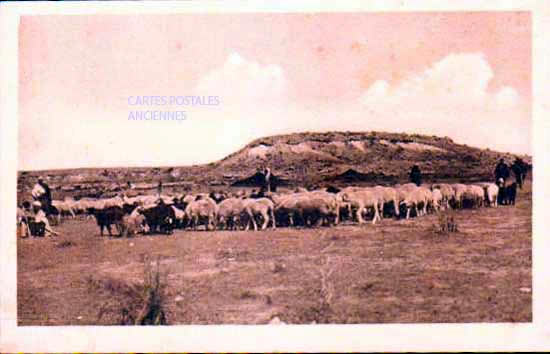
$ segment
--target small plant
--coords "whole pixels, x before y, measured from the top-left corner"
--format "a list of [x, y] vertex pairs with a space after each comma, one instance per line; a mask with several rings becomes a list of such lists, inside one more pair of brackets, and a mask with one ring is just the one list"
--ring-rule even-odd
[[247, 299], [254, 299], [258, 296], [255, 293], [249, 290], [244, 290], [240, 295], [240, 299], [244, 300]]
[[330, 259], [327, 255], [325, 265], [320, 269], [321, 281], [321, 308], [330, 309], [334, 293], [334, 288], [333, 284], [329, 279], [333, 272], [334, 272], [334, 268], [330, 266]]
[[137, 325], [166, 325], [166, 317], [164, 309], [165, 295], [164, 297], [165, 286], [161, 280], [160, 262], [158, 258], [156, 262], [156, 267], [154, 267], [145, 258], [144, 275], [144, 281], [142, 295], [142, 301], [143, 305], [136, 318], [135, 323]]
[[65, 240], [65, 241], [60, 242], [56, 244], [56, 247], [59, 248], [64, 248], [74, 246], [77, 244], [74, 242], [69, 240]]
[[336, 268], [331, 263], [331, 259], [327, 252], [332, 246], [334, 242], [332, 242], [321, 251], [321, 254], [328, 254], [324, 257], [325, 261], [318, 270], [319, 272], [320, 287], [316, 291], [319, 295], [317, 303], [308, 309], [306, 319], [309, 322], [313, 321], [316, 323], [330, 323], [333, 316], [333, 300], [335, 291], [333, 283], [330, 278]]
[[158, 259], [155, 265], [146, 258], [144, 258], [144, 275], [143, 284], [137, 283], [129, 283], [125, 281], [108, 277], [102, 279], [98, 279], [92, 276], [86, 278], [88, 285], [88, 290], [95, 293], [107, 299], [99, 306], [97, 321], [102, 320], [108, 324], [131, 325], [163, 325], [167, 324], [165, 309], [165, 282], [161, 273], [159, 261]]
[[285, 271], [286, 267], [285, 265], [279, 262], [273, 262], [270, 267], [271, 271], [274, 273], [280, 273]]
[[358, 287], [360, 291], [365, 293], [369, 292], [374, 285], [374, 283], [366, 283]]
[[453, 214], [451, 213], [440, 213], [438, 217], [438, 224], [436, 227], [436, 232], [442, 234], [446, 234], [451, 233], [458, 232], [458, 225]]

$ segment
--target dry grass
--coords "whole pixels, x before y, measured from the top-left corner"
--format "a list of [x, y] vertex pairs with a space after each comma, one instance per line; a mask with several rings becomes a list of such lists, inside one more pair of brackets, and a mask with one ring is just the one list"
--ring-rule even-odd
[[150, 262], [148, 257], [143, 257], [142, 263], [143, 271], [143, 278], [141, 282], [131, 282], [109, 277], [98, 277], [90, 275], [86, 278], [89, 296], [96, 296], [105, 300], [98, 306], [97, 319], [98, 323], [126, 325], [163, 325], [167, 324], [166, 314], [164, 310], [165, 302], [165, 298], [164, 293], [166, 285], [166, 280], [161, 271], [159, 259], [155, 262]]
[[203, 232], [177, 231], [171, 236], [140, 236], [129, 239], [101, 237], [93, 220], [67, 220], [56, 228], [64, 234], [58, 238], [18, 239], [18, 324], [23, 325], [70, 325], [135, 323], [139, 316], [148, 323], [160, 322], [161, 317], [143, 309], [144, 300], [157, 305], [156, 296], [145, 290], [143, 259], [157, 260], [160, 267], [158, 282], [153, 268], [152, 289], [162, 289], [162, 307], [167, 323], [176, 324], [263, 324], [276, 316], [286, 323], [412, 323], [479, 322], [528, 322], [532, 320], [532, 294], [520, 288], [531, 288], [531, 184], [519, 192], [517, 206], [457, 211], [454, 217], [459, 229], [445, 238], [433, 231], [440, 218], [435, 214], [408, 220], [383, 220], [380, 224], [360, 226], [349, 224], [331, 228], [303, 229], [284, 228], [260, 232], [228, 231]]
[[438, 218], [438, 223], [435, 227], [435, 232], [442, 235], [447, 235], [450, 233], [454, 233], [458, 232], [458, 225], [456, 221], [456, 211], [451, 210], [447, 210], [439, 213]]

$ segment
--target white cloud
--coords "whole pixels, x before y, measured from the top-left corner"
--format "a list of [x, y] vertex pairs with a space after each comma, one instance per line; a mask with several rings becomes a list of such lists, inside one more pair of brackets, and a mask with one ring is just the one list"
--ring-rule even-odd
[[494, 102], [497, 106], [502, 107], [511, 107], [516, 106], [519, 102], [520, 98], [517, 92], [514, 88], [506, 86], [500, 89], [494, 96]]
[[493, 77], [493, 71], [482, 54], [450, 54], [419, 75], [410, 79], [405, 81], [402, 89], [406, 90], [410, 87], [413, 94], [420, 95], [434, 95], [440, 97], [454, 97], [475, 99], [485, 95], [488, 84]]
[[389, 85], [386, 81], [382, 80], [378, 80], [372, 85], [371, 85], [367, 91], [364, 96], [364, 99], [368, 101], [374, 100], [375, 101], [381, 99], [382, 99], [388, 95], [389, 89]]
[[530, 150], [531, 123], [529, 114], [528, 103], [524, 101], [513, 87], [505, 86], [494, 92], [489, 91], [489, 84], [494, 75], [491, 67], [483, 55], [478, 53], [466, 54], [450, 54], [419, 73], [410, 75], [394, 85], [382, 80], [373, 83], [360, 98], [359, 102], [368, 113], [365, 124], [373, 124], [381, 130], [412, 132], [452, 137], [456, 142], [482, 147], [489, 147], [503, 151], [525, 152]]
[[263, 104], [271, 102], [275, 103], [280, 102], [285, 99], [287, 82], [281, 66], [275, 65], [262, 65], [254, 61], [248, 60], [237, 53], [233, 51], [228, 57], [222, 66], [211, 71], [199, 80], [197, 87], [197, 91], [201, 94], [207, 95], [220, 96], [224, 105], [227, 104]]
[[501, 104], [517, 103], [517, 94], [513, 88], [509, 87], [503, 88], [495, 97], [488, 92], [488, 85], [494, 74], [490, 66], [483, 55], [479, 53], [465, 53], [463, 54], [451, 54], [442, 59], [420, 73], [411, 75], [392, 87], [386, 81], [376, 81], [365, 93], [361, 99], [365, 104], [383, 103], [388, 104], [402, 104], [406, 102], [411, 102], [435, 104], [439, 106], [476, 105], [480, 106], [490, 102]]

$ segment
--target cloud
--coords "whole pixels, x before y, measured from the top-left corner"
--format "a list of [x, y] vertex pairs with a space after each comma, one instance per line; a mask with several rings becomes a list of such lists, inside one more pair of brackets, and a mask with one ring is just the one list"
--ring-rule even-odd
[[436, 104], [440, 106], [453, 106], [460, 105], [481, 106], [488, 103], [511, 105], [517, 103], [518, 95], [514, 88], [508, 87], [503, 88], [495, 95], [489, 94], [488, 89], [489, 83], [495, 74], [482, 53], [462, 53], [460, 54], [451, 54], [436, 62], [422, 72], [410, 75], [392, 87], [386, 82], [382, 80], [376, 82], [361, 96], [361, 101], [367, 105], [379, 103], [392, 104], [403, 104], [403, 101]]
[[493, 91], [489, 90], [489, 84], [495, 74], [482, 53], [459, 53], [449, 55], [431, 65], [423, 71], [411, 75], [392, 85], [383, 80], [376, 81], [360, 96], [359, 103], [367, 113], [365, 120], [375, 124], [382, 130], [392, 130], [452, 137], [455, 141], [481, 147], [489, 146], [494, 149], [505, 151], [525, 152], [530, 150], [531, 123], [529, 106], [513, 87], [505, 86]]
[[516, 106], [519, 102], [520, 98], [517, 92], [514, 88], [506, 86], [500, 89], [494, 96], [494, 102], [497, 106], [506, 108], [508, 107], [512, 107]]
[[198, 82], [196, 89], [200, 94], [220, 96], [223, 104], [254, 104], [279, 103], [285, 99], [287, 82], [283, 71], [281, 67], [277, 65], [262, 65], [254, 61], [243, 58], [240, 54], [233, 52], [227, 58], [225, 62], [222, 66], [211, 71], [201, 78]]
[[382, 99], [388, 95], [389, 90], [390, 86], [389, 85], [386, 81], [382, 80], [379, 80], [369, 87], [363, 98], [366, 102], [367, 103], [372, 100], [376, 101], [377, 100]]

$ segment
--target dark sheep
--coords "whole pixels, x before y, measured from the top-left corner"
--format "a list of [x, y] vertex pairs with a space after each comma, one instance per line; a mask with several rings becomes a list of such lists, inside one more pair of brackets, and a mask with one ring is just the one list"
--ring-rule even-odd
[[326, 191], [329, 193], [337, 194], [338, 193], [341, 191], [339, 188], [332, 186], [330, 186], [326, 188]]
[[163, 203], [147, 209], [139, 210], [139, 212], [145, 216], [146, 222], [150, 229], [150, 233], [154, 233], [158, 230], [162, 233], [170, 234], [174, 226], [175, 220], [175, 213], [172, 207], [167, 205]]
[[103, 236], [103, 229], [106, 227], [110, 236], [112, 236], [111, 229], [111, 225], [116, 225], [120, 237], [122, 235], [124, 211], [121, 207], [117, 206], [105, 207], [107, 208], [101, 209], [89, 208], [88, 213], [92, 215], [96, 218], [97, 223], [100, 228], [100, 235]]
[[249, 198], [254, 199], [265, 198], [265, 191], [267, 191], [263, 188], [262, 187], [258, 193], [257, 194], [255, 190], [251, 191], [253, 192], [249, 195]]
[[515, 205], [515, 201], [517, 192], [517, 183], [515, 182], [509, 185], [510, 186], [505, 187], [505, 191], [504, 195], [503, 204], [510, 205]]
[[217, 193], [211, 192], [209, 195], [210, 198], [212, 199], [218, 204], [225, 199], [224, 195], [221, 193]]
[[130, 204], [128, 203], [124, 203], [122, 208], [125, 214], [131, 214], [137, 206], [137, 203]]

